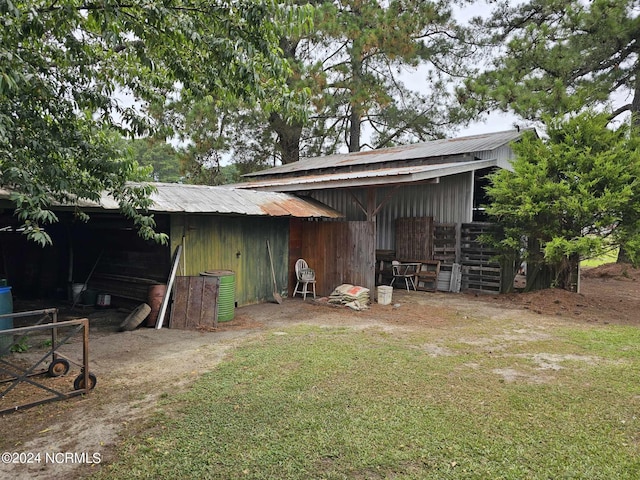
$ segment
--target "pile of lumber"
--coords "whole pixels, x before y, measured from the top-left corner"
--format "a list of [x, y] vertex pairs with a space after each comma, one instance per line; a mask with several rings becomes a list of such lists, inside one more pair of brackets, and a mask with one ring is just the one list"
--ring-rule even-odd
[[349, 284], [342, 284], [335, 289], [329, 297], [328, 302], [332, 304], [341, 304], [346, 306], [355, 310], [362, 310], [367, 308], [367, 306], [370, 302], [370, 293], [369, 289], [360, 286], [356, 286]]

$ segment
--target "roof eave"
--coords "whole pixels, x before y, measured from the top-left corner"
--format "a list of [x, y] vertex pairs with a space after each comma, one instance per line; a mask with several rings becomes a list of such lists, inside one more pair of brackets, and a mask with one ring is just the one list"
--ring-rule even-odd
[[[497, 159], [489, 159], [459, 164], [451, 164], [424, 172], [401, 174], [392, 174], [381, 176], [334, 180], [330, 178], [320, 180], [304, 181], [304, 177], [298, 177], [303, 181], [291, 183], [291, 179], [277, 179], [270, 181], [264, 180], [245, 184], [245, 188], [263, 191], [282, 192], [296, 192], [343, 188], [363, 188], [373, 186], [380, 186], [425, 183], [439, 183], [441, 177], [459, 174], [497, 166]], [[243, 188], [241, 183], [237, 188]]]

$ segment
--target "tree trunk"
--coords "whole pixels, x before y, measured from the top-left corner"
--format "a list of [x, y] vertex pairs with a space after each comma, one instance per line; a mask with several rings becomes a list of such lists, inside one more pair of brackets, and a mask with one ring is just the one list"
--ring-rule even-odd
[[276, 133], [278, 137], [277, 142], [277, 147], [281, 154], [281, 158], [282, 164], [287, 164], [299, 161], [300, 155], [300, 140], [302, 132], [302, 123], [298, 122], [287, 123], [279, 114], [271, 113], [269, 120], [271, 127]]
[[[269, 120], [270, 126], [277, 135], [277, 149], [280, 151], [282, 164], [288, 164], [299, 161], [300, 157], [300, 142], [303, 126], [302, 122], [295, 120], [288, 122], [280, 115], [276, 113], [271, 113]], [[286, 58], [293, 64], [297, 62], [296, 55], [296, 51], [299, 41], [286, 38], [280, 38], [280, 45]], [[292, 87], [292, 81], [290, 78], [287, 83]]]
[[360, 151], [361, 125], [361, 117], [357, 106], [352, 104], [352, 111], [350, 116], [349, 133], [349, 141], [348, 148], [349, 152], [356, 152]]
[[361, 88], [362, 76], [362, 63], [359, 50], [355, 46], [351, 53], [351, 63], [353, 79], [353, 86], [351, 91], [349, 127], [348, 152], [356, 152], [360, 151], [362, 106], [358, 97], [357, 89]]
[[573, 292], [577, 292], [578, 286], [578, 275], [579, 255], [573, 254], [568, 257], [564, 258], [561, 263], [557, 266], [556, 279], [556, 287]]
[[623, 246], [619, 247], [619, 252], [617, 258], [616, 263], [621, 264], [628, 264], [632, 263], [630, 258]]
[[639, 129], [640, 131], [640, 67], [636, 72], [636, 81], [634, 93], [634, 97], [632, 101], [631, 110], [631, 120], [632, 128], [635, 130], [634, 134], [640, 134]]
[[[636, 71], [636, 81], [633, 100], [631, 106], [631, 135], [640, 135], [640, 71]], [[620, 247], [616, 263], [632, 263], [630, 258], [623, 246]]]
[[529, 239], [527, 243], [528, 254], [526, 273], [526, 285], [524, 291], [527, 292], [550, 288], [554, 277], [552, 269], [545, 262], [542, 253], [541, 253], [540, 242], [534, 239]]

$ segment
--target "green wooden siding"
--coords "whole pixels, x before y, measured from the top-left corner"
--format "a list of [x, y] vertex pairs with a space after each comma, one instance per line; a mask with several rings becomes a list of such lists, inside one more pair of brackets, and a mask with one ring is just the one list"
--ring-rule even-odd
[[183, 251], [177, 275], [198, 276], [202, 271], [221, 270], [231, 270], [235, 272], [236, 280], [236, 301], [238, 306], [253, 304], [272, 300], [274, 292], [266, 241], [269, 240], [273, 255], [274, 265], [279, 294], [286, 296], [288, 263], [289, 219], [269, 217], [242, 217], [182, 215], [173, 215], [171, 222], [171, 251], [174, 252], [179, 244], [183, 244]]

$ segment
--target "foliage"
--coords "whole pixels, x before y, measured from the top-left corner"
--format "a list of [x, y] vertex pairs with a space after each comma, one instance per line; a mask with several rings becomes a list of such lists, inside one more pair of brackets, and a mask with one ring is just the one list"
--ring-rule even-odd
[[[315, 114], [313, 128], [322, 135], [328, 151], [336, 152], [342, 144], [350, 151], [358, 151], [365, 146], [377, 148], [415, 141], [442, 137], [452, 126], [464, 120], [448, 100], [450, 87], [456, 79], [465, 76], [471, 68], [469, 61], [474, 49], [466, 42], [467, 33], [454, 20], [451, 2], [431, 1], [392, 1], [385, 4], [373, 0], [335, 3], [323, 2], [318, 8], [317, 21], [323, 36], [312, 39], [323, 51], [321, 61], [323, 87], [314, 98]], [[403, 84], [401, 73], [419, 68], [426, 72], [423, 81], [429, 87], [424, 94], [408, 88]], [[362, 130], [366, 126], [372, 131], [371, 145], [367, 145], [362, 138]]]
[[469, 79], [466, 83], [466, 89], [460, 89], [458, 95], [461, 102], [480, 111], [490, 111], [494, 109], [511, 110], [527, 119], [539, 120], [544, 115], [555, 115], [614, 104], [611, 117], [615, 118], [625, 112], [632, 112], [635, 124], [639, 126], [640, 95], [639, 64], [637, 40], [640, 36], [639, 0], [596, 0], [588, 2], [577, 0], [530, 0], [525, 2], [494, 1], [492, 15], [486, 20], [476, 19], [476, 23], [484, 35], [484, 41], [495, 48], [497, 55], [485, 73]]
[[[180, 168], [183, 175], [182, 179], [185, 183], [214, 185], [240, 181], [240, 175], [262, 169], [273, 164], [272, 152], [266, 147], [274, 143], [273, 133], [264, 128], [266, 124], [263, 112], [247, 110], [247, 102], [237, 100], [216, 102], [210, 98], [191, 99], [186, 95], [182, 95], [181, 99], [170, 104], [169, 108], [158, 111], [166, 123], [180, 126], [179, 138], [187, 145], [179, 150]], [[223, 174], [225, 163], [232, 163], [237, 170], [237, 175], [228, 176]]]
[[[423, 479], [467, 479], [632, 478], [638, 476], [636, 386], [632, 373], [640, 370], [637, 327], [583, 325], [567, 328], [545, 324], [545, 336], [525, 334], [536, 327], [502, 316], [497, 320], [473, 316], [450, 327], [408, 329], [401, 334], [381, 328], [296, 327], [261, 336], [259, 340], [237, 346], [232, 355], [198, 380], [189, 391], [169, 396], [143, 430], [138, 421], [132, 436], [128, 431], [113, 460], [91, 476], [99, 479], [168, 477], [172, 478], [327, 479], [372, 478]], [[516, 378], [504, 381], [507, 372]]]
[[132, 150], [133, 157], [139, 165], [152, 168], [150, 175], [150, 180], [157, 182], [176, 183], [183, 179], [180, 170], [180, 153], [170, 144], [163, 140], [159, 140], [153, 137], [147, 137], [145, 138], [132, 140], [129, 145]]
[[15, 343], [11, 346], [10, 351], [14, 353], [24, 353], [28, 351], [29, 350], [29, 346], [28, 341], [26, 337], [22, 337], [19, 341]]
[[[185, 93], [179, 101], [167, 106], [173, 111], [162, 109], [163, 116], [187, 132], [195, 147], [188, 159], [188, 169], [197, 170], [216, 159], [212, 151], [228, 156], [246, 172], [297, 160], [301, 157], [317, 156], [344, 150], [356, 151], [442, 137], [452, 128], [467, 120], [462, 111], [452, 105], [451, 86], [471, 69], [468, 59], [474, 52], [466, 41], [466, 32], [454, 22], [450, 3], [439, 1], [314, 1], [313, 29], [294, 31], [280, 37], [280, 46], [291, 67], [288, 84], [294, 94], [283, 97], [280, 105], [266, 111], [261, 103], [227, 102], [216, 97], [205, 99]], [[429, 86], [429, 93], [420, 93], [404, 84], [404, 74], [419, 70], [424, 73], [423, 83]]]
[[[638, 136], [631, 135], [626, 125], [614, 130], [607, 128], [607, 114], [584, 113], [565, 121], [555, 119], [549, 122], [547, 141], [530, 133], [526, 134], [521, 142], [513, 145], [517, 158], [512, 162], [514, 171], [501, 170], [491, 175], [487, 192], [490, 202], [486, 210], [504, 229], [504, 237], [500, 242], [503, 247], [517, 249], [522, 246], [522, 239], [526, 238], [543, 249], [544, 261], [555, 269], [559, 286], [567, 287], [567, 271], [577, 259], [595, 256], [614, 245], [619, 245], [627, 249], [636, 264], [640, 259], [640, 145]], [[529, 251], [529, 258], [535, 257], [537, 252]]]
[[[197, 2], [186, 0], [171, 0], [123, 3], [114, 0], [86, 3], [80, 0], [0, 0], [0, 185], [12, 190], [17, 213], [28, 237], [43, 245], [51, 241], [43, 226], [58, 220], [50, 207], [57, 202], [75, 204], [82, 200], [98, 201], [102, 192], [109, 193], [119, 202], [123, 213], [132, 219], [144, 238], [166, 241], [166, 235], [156, 233], [153, 217], [146, 212], [152, 187], [127, 181], [144, 179], [147, 174], [118, 144], [119, 134], [140, 135], [148, 133], [153, 126], [147, 108], [162, 103], [182, 88], [196, 95], [214, 95], [218, 98], [260, 99], [262, 107], [269, 110], [270, 98], [285, 98], [288, 94], [284, 81], [288, 68], [281, 56], [278, 43], [283, 25], [291, 29], [304, 22], [304, 14], [269, 0]], [[126, 93], [138, 101], [132, 105], [123, 100]], [[88, 218], [78, 209], [81, 218]]]

